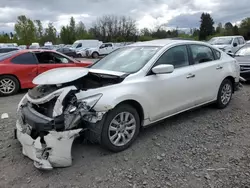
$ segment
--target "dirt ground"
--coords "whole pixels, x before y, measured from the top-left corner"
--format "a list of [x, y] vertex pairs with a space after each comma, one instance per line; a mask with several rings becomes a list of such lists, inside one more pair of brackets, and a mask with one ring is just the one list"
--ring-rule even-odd
[[9, 114], [9, 119], [0, 119], [0, 187], [3, 188], [25, 188], [29, 187], [44, 188], [49, 188], [88, 187], [92, 188], [99, 187], [121, 188], [125, 187], [138, 188], [143, 187], [152, 188], [156, 187], [161, 188], [174, 187], [179, 188], [183, 187], [194, 188], [222, 188], [246, 188], [250, 186], [250, 85], [245, 85], [243, 89], [235, 94], [231, 103], [226, 109], [222, 110], [215, 109], [211, 106], [205, 107], [173, 117], [158, 124], [150, 127], [142, 131], [139, 137], [134, 144], [130, 148], [123, 152], [117, 153], [111, 153], [101, 148], [97, 145], [90, 145], [76, 140], [73, 147], [72, 152], [74, 160], [72, 166], [67, 168], [58, 168], [51, 171], [40, 171], [33, 166], [33, 162], [21, 154], [21, 147], [17, 140], [13, 139], [13, 131], [15, 124], [15, 111], [18, 103], [24, 93], [9, 97], [0, 98], [0, 114], [5, 112]]

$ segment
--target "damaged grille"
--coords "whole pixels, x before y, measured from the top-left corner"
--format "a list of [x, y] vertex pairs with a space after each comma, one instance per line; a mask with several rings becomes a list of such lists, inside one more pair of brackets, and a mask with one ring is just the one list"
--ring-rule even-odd
[[56, 97], [51, 100], [45, 103], [41, 104], [32, 104], [32, 108], [36, 110], [38, 112], [48, 117], [53, 117], [53, 111], [56, 101], [58, 97]]
[[59, 89], [56, 85], [40, 85], [28, 91], [29, 96], [33, 99], [38, 99], [44, 97], [53, 92]]

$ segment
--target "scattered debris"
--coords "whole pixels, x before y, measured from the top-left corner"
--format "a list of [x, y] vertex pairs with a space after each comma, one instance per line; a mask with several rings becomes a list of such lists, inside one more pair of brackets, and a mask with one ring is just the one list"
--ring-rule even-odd
[[1, 114], [1, 119], [8, 119], [9, 117], [8, 113], [5, 113]]
[[145, 175], [146, 175], [148, 171], [146, 170], [148, 169], [144, 168], [142, 170]]
[[161, 161], [163, 158], [162, 157], [158, 155], [157, 158], [157, 160]]

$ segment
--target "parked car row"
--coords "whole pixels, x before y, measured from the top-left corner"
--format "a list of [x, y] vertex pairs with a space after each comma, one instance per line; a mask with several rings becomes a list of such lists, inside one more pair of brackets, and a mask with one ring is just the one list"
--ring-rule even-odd
[[[71, 59], [57, 52], [45, 51], [32, 51], [10, 52], [8, 56], [4, 58], [4, 67], [9, 66], [15, 70], [24, 69], [18, 74], [23, 75], [23, 86], [26, 82], [37, 85], [23, 97], [18, 105], [15, 135], [21, 144], [23, 154], [33, 160], [36, 168], [48, 170], [57, 167], [64, 167], [72, 165], [71, 149], [73, 141], [77, 136], [81, 135], [91, 142], [98, 143], [107, 149], [117, 153], [129, 147], [137, 138], [141, 128], [182, 112], [207, 104], [214, 103], [221, 109], [228, 107], [234, 92], [239, 88], [240, 67], [237, 61], [215, 46], [202, 42], [183, 40], [162, 39], [145, 42], [138, 42], [118, 49], [86, 68], [78, 67], [57, 68], [44, 72], [44, 66], [50, 65], [55, 66], [68, 64]], [[10, 77], [6, 76], [0, 87], [8, 91], [18, 84], [14, 76]], [[24, 78], [27, 76], [34, 77], [33, 83], [30, 82], [31, 78]], [[89, 63], [81, 64], [75, 61], [73, 65], [79, 64], [85, 66]]]

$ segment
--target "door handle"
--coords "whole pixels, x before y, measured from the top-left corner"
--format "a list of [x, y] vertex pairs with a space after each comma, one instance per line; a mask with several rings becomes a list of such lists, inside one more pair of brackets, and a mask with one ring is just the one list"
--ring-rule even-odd
[[195, 75], [191, 73], [186, 76], [187, 79], [192, 78], [196, 77], [195, 76]]
[[41, 68], [45, 68], [45, 66], [40, 66]]
[[219, 65], [219, 66], [216, 67], [217, 70], [224, 68], [223, 67]]

